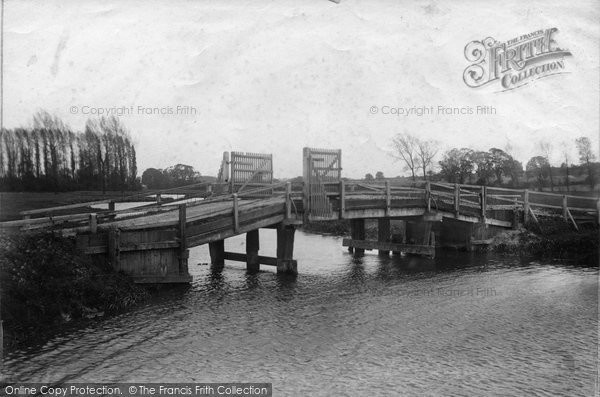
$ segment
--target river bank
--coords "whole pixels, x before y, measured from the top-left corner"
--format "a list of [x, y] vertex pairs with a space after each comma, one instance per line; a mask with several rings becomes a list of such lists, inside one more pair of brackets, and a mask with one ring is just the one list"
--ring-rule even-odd
[[572, 226], [560, 220], [539, 218], [538, 223], [528, 223], [519, 229], [506, 231], [494, 237], [487, 248], [488, 251], [506, 253], [525, 254], [546, 257], [561, 258], [576, 257], [590, 257], [598, 254], [599, 246], [599, 240], [598, 227], [587, 225], [580, 226], [578, 230], [574, 230]]
[[50, 233], [44, 233], [10, 237], [4, 237], [0, 240], [1, 316], [4, 329], [4, 348], [9, 351], [24, 344], [30, 345], [39, 342], [69, 324], [111, 314], [145, 301], [150, 295], [147, 290], [135, 284], [125, 275], [115, 271], [106, 263], [97, 263], [76, 252], [74, 239], [56, 236]]

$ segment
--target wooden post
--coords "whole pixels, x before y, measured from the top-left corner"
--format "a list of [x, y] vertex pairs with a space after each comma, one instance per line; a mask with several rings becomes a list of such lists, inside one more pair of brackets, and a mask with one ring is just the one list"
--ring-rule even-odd
[[161, 203], [161, 193], [157, 193], [156, 196], [156, 203], [159, 204]]
[[344, 220], [346, 208], [345, 207], [345, 182], [344, 180], [340, 180], [339, 184], [340, 194], [340, 209], [339, 218]]
[[565, 222], [569, 222], [568, 209], [568, 200], [566, 195], [563, 195], [562, 198], [562, 212], [563, 218]]
[[512, 222], [511, 227], [514, 231], [515, 230], [518, 228], [519, 220], [519, 214], [517, 208], [515, 207], [512, 212]]
[[224, 240], [217, 240], [209, 243], [209, 251], [211, 258], [211, 264], [214, 270], [221, 270], [224, 266], [224, 251], [225, 253], [224, 246]]
[[[402, 238], [398, 238], [398, 235], [392, 235], [392, 242], [406, 244], [407, 239], [406, 241], [407, 226], [406, 228], [407, 221], [403, 220], [397, 223], [397, 228], [400, 229], [400, 237]], [[393, 256], [399, 256], [401, 255], [401, 251], [392, 251]]]
[[231, 170], [229, 152], [224, 152], [223, 155], [223, 168], [224, 182], [228, 183], [229, 191], [229, 193], [233, 193], [233, 178], [234, 180]]
[[212, 195], [213, 190], [213, 186], [212, 185], [208, 185], [207, 188], [207, 193], [208, 195]]
[[233, 194], [233, 214], [234, 228], [234, 232], [237, 234], [239, 231], [239, 221], [238, 202], [238, 196], [237, 194]]
[[114, 212], [115, 210], [115, 201], [113, 200], [112, 199], [109, 203], [108, 208], [110, 212]]
[[110, 229], [108, 233], [108, 259], [110, 264], [114, 270], [119, 270], [120, 260], [120, 249], [119, 245], [120, 239], [120, 229]]
[[526, 224], [529, 220], [530, 207], [529, 198], [529, 190], [526, 189], [524, 192], [524, 223]]
[[310, 149], [306, 147], [303, 150], [303, 204], [304, 218], [307, 219], [310, 213], [310, 190], [311, 166], [310, 161], [311, 163]]
[[430, 239], [432, 231], [433, 222], [427, 221], [425, 221], [423, 226], [424, 230], [422, 240], [422, 244], [425, 245], [429, 245], [430, 243]]
[[[391, 232], [390, 223], [390, 218], [378, 218], [378, 242], [390, 242], [390, 230]], [[383, 250], [378, 251], [379, 256], [389, 256], [389, 251]]]
[[428, 213], [431, 212], [431, 187], [430, 182], [428, 179], [426, 182], [426, 199], [427, 211]]
[[246, 233], [246, 247], [247, 261], [246, 259], [247, 270], [249, 273], [253, 273], [258, 272], [260, 268], [259, 259], [259, 229], [255, 229]]
[[294, 238], [295, 228], [290, 225], [277, 224], [277, 273], [282, 273], [297, 274], [297, 265], [293, 258]]
[[389, 216], [391, 207], [391, 191], [390, 184], [388, 180], [387, 179], [385, 183], [386, 193], [386, 210], [385, 212], [386, 216]]
[[286, 201], [285, 205], [286, 211], [286, 219], [290, 219], [291, 217], [291, 206], [292, 208], [291, 195], [292, 189], [291, 182], [287, 181], [289, 182], [286, 182]]
[[482, 222], [485, 222], [486, 218], [486, 201], [487, 187], [485, 186], [481, 186], [481, 214]]
[[567, 208], [567, 213], [568, 217], [572, 223], [576, 231], [580, 231], [579, 230], [578, 226], [571, 213]]
[[[353, 219], [351, 222], [351, 236], [353, 240], [365, 240], [365, 219]], [[361, 248], [354, 248], [354, 255], [363, 255], [365, 250]]]
[[189, 251], [187, 248], [186, 221], [186, 204], [184, 203], [179, 205], [179, 256], [179, 274], [188, 276], [188, 265]]
[[456, 216], [460, 215], [459, 214], [460, 204], [460, 188], [458, 184], [456, 182], [454, 185], [454, 211]]
[[92, 234], [96, 234], [97, 232], [97, 215], [96, 213], [92, 213], [90, 214], [89, 215], [89, 223], [90, 231]]

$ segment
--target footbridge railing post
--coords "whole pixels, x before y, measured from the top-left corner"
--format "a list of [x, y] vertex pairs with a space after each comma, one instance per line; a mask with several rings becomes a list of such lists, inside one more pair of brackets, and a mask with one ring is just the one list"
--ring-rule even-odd
[[390, 183], [387, 179], [385, 183], [386, 195], [386, 210], [385, 212], [386, 216], [389, 216], [391, 208], [391, 192]]
[[285, 205], [286, 215], [286, 219], [290, 219], [291, 217], [291, 208], [292, 204], [291, 199], [291, 195], [292, 189], [291, 182], [287, 181], [289, 182], [286, 182], [286, 200]]
[[526, 224], [529, 220], [530, 207], [529, 198], [529, 190], [526, 189], [524, 192], [524, 223]]
[[427, 181], [426, 182], [425, 189], [426, 195], [425, 193], [426, 199], [427, 211], [428, 213], [431, 212], [431, 185], [429, 180]]
[[340, 180], [339, 184], [340, 196], [340, 211], [339, 218], [344, 220], [346, 208], [345, 187], [345, 182], [344, 180]]
[[179, 241], [179, 275], [188, 275], [188, 265], [189, 251], [187, 248], [187, 243], [186, 226], [187, 218], [186, 213], [187, 211], [185, 203], [179, 205], [179, 223], [178, 227]]
[[460, 215], [459, 214], [460, 204], [460, 188], [458, 184], [456, 182], [454, 185], [454, 211], [456, 216]]
[[238, 196], [237, 194], [233, 194], [233, 215], [234, 227], [234, 231], [236, 234], [239, 233], [239, 219], [238, 200]]
[[487, 188], [486, 186], [482, 186], [480, 195], [481, 195], [481, 220], [484, 224], [486, 221], [486, 202]]

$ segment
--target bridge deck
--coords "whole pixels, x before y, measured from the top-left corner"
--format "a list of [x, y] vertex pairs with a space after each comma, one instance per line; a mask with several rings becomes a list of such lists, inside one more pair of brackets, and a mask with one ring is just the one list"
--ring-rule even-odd
[[[104, 228], [117, 227], [124, 230], [154, 228], [177, 225], [179, 221], [179, 216], [178, 207], [174, 207], [173, 210], [166, 212], [110, 222], [99, 225], [99, 228]], [[206, 219], [224, 216], [231, 217], [232, 213], [232, 201], [221, 201], [211, 202], [209, 201], [205, 203], [201, 202], [186, 208], [186, 222], [189, 224], [196, 224]], [[270, 197], [265, 199], [240, 199], [238, 203], [238, 210], [241, 216], [254, 209], [268, 207], [277, 204], [281, 206], [286, 200], [282, 197]]]

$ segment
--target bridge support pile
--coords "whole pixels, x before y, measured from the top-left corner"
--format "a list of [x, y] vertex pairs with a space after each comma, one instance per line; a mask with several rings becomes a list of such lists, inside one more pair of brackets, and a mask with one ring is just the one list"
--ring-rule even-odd
[[[389, 243], [391, 240], [391, 223], [389, 218], [378, 219], [378, 242], [383, 243]], [[389, 256], [389, 250], [379, 249], [378, 253], [380, 257], [381, 256]]]
[[406, 222], [406, 234], [403, 239], [404, 243], [391, 242], [391, 235], [390, 218], [378, 218], [378, 241], [365, 240], [365, 219], [353, 219], [351, 222], [351, 239], [343, 239], [343, 246], [348, 247], [349, 251], [358, 256], [363, 255], [366, 250], [370, 250], [377, 249], [380, 256], [388, 256], [390, 251], [397, 253], [403, 252], [409, 254], [420, 255], [432, 258], [435, 256], [435, 236], [432, 231], [432, 222], [423, 217], [418, 221], [414, 221]]
[[286, 273], [297, 274], [297, 262], [293, 258], [295, 227], [290, 225], [279, 224], [277, 227], [277, 273]]
[[260, 271], [260, 265], [276, 266], [278, 273], [297, 274], [297, 261], [293, 259], [295, 228], [293, 225], [288, 225], [280, 223], [272, 227], [277, 231], [277, 254], [276, 258], [259, 255], [260, 239], [259, 229], [253, 230], [246, 233], [246, 254], [240, 253], [225, 251], [225, 244], [224, 240], [220, 240], [209, 243], [209, 249], [213, 270], [218, 271], [222, 270], [224, 266], [225, 260], [245, 262], [248, 273], [254, 273]]

